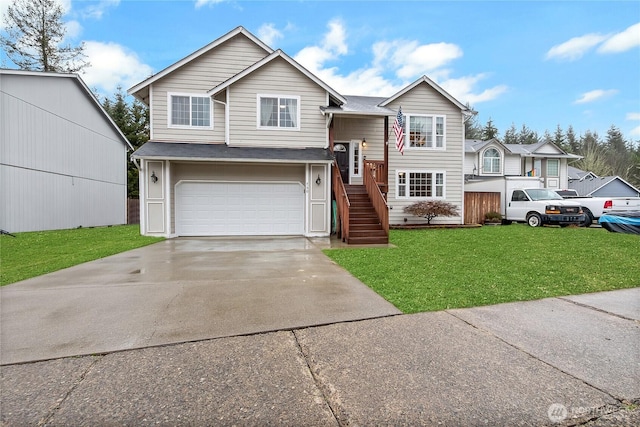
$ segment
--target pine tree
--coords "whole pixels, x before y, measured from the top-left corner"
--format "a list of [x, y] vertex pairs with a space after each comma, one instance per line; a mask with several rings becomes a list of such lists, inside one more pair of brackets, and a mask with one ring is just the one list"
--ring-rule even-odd
[[566, 142], [566, 139], [562, 130], [562, 129], [559, 124], [558, 124], [552, 138], [552, 142], [563, 150], [565, 151], [569, 151], [569, 148]]
[[503, 141], [504, 144], [516, 144], [518, 143], [517, 136], [517, 131], [515, 126], [516, 125], [512, 123], [511, 127], [505, 132], [505, 135]]
[[[136, 100], [132, 103], [127, 103], [126, 96], [121, 87], [118, 87], [113, 99], [106, 98], [102, 103], [104, 108], [134, 148], [135, 150], [149, 140], [149, 111], [142, 103]], [[128, 162], [128, 197], [136, 198], [139, 196], [138, 177], [139, 172], [137, 168], [132, 162]]]
[[77, 72], [90, 65], [85, 61], [84, 44], [74, 47], [70, 45], [62, 45], [66, 32], [62, 19], [63, 12], [59, 3], [54, 0], [14, 0], [9, 6], [4, 17], [6, 35], [0, 36], [0, 44], [6, 52], [11, 61], [21, 69], [39, 71], [73, 73]]
[[580, 146], [579, 142], [571, 125], [570, 124], [566, 132], [566, 142], [569, 152], [574, 153], [578, 153]]
[[492, 119], [490, 117], [486, 124], [482, 130], [482, 139], [485, 140], [489, 140], [495, 138], [497, 139], [499, 137], [499, 133], [498, 130], [493, 123]]

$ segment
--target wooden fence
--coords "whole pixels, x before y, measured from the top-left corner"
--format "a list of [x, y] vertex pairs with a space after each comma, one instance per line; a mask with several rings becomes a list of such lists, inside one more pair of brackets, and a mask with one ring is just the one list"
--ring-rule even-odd
[[484, 221], [484, 215], [489, 212], [501, 212], [501, 193], [497, 192], [464, 192], [464, 224], [482, 224]]
[[139, 199], [135, 199], [129, 198], [127, 201], [127, 224], [140, 224], [140, 218]]

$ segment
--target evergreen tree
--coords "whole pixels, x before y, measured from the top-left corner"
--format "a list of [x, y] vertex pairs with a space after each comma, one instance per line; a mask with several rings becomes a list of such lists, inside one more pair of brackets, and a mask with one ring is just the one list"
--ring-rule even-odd
[[539, 138], [537, 132], [533, 131], [523, 124], [521, 130], [517, 133], [516, 138], [518, 144], [531, 144], [539, 142]]
[[56, 0], [15, 0], [8, 6], [4, 19], [6, 35], [0, 35], [0, 45], [6, 52], [8, 57], [21, 69], [39, 71], [73, 73], [77, 72], [89, 65], [85, 60], [84, 47], [83, 43], [74, 47], [70, 45], [62, 45], [66, 30], [62, 21], [62, 8]]
[[553, 135], [552, 140], [553, 143], [565, 151], [569, 151], [569, 148], [567, 142], [566, 144], [566, 139], [562, 130], [562, 129], [559, 124], [558, 124], [556, 129]]
[[[127, 103], [126, 96], [121, 87], [118, 87], [113, 99], [105, 98], [102, 104], [104, 108], [134, 148], [135, 150], [149, 140], [149, 112], [147, 107], [136, 99], [131, 103]], [[133, 198], [139, 197], [138, 176], [139, 172], [133, 162], [128, 161], [128, 197]]]
[[490, 117], [486, 124], [482, 129], [482, 134], [481, 138], [484, 140], [489, 140], [495, 138], [499, 138], [499, 132], [498, 130], [493, 123], [492, 119]]
[[618, 175], [624, 179], [628, 179], [633, 166], [632, 151], [618, 128], [612, 125], [608, 130], [605, 145], [608, 162], [614, 175]]
[[517, 136], [517, 131], [515, 126], [516, 125], [512, 123], [511, 127], [505, 132], [505, 135], [503, 141], [504, 144], [516, 144], [518, 143]]
[[575, 154], [579, 152], [580, 144], [571, 125], [569, 125], [569, 126], [566, 133], [566, 144], [568, 148], [569, 152], [573, 153]]

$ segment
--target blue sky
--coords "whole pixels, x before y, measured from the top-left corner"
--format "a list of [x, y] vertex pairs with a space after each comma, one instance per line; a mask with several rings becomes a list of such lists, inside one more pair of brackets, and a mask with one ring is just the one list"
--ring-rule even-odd
[[[240, 25], [246, 28], [275, 49], [280, 48], [342, 94], [388, 96], [423, 75], [430, 77], [463, 103], [469, 103], [478, 113], [478, 122], [483, 125], [491, 118], [502, 134], [513, 124], [519, 129], [524, 124], [542, 134], [546, 128], [553, 133], [558, 124], [565, 130], [571, 124], [578, 135], [592, 129], [603, 136], [612, 124], [620, 128], [627, 138], [640, 141], [640, 1], [472, 1], [396, 1], [346, 1], [108, 0], [94, 1], [60, 0], [64, 9], [68, 40], [72, 43], [85, 42], [91, 66], [82, 76], [88, 85], [103, 94], [111, 95], [118, 84], [126, 89], [177, 61]], [[3, 51], [0, 66], [14, 68]], [[4, 12], [10, 0], [0, 0], [0, 11]]]

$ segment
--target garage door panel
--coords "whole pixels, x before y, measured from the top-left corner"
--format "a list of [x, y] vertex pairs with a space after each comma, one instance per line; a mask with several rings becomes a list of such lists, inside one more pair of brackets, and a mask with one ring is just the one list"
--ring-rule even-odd
[[298, 183], [290, 183], [190, 182], [182, 182], [176, 188], [176, 231], [177, 235], [194, 236], [221, 235], [299, 235], [304, 233], [304, 194], [302, 185]]

